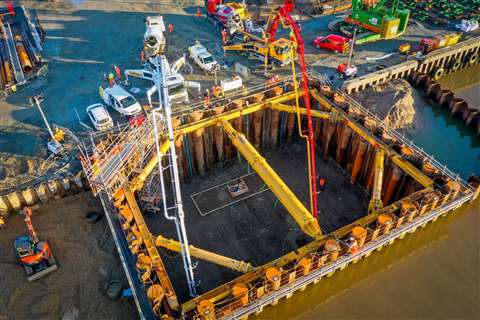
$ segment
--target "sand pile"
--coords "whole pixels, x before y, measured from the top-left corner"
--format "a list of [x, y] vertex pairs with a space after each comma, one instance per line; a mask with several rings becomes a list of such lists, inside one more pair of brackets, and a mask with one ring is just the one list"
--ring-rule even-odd
[[8, 218], [6, 226], [0, 230], [0, 319], [104, 319], [136, 319], [137, 315], [133, 300], [111, 301], [103, 291], [108, 280], [121, 280], [125, 289], [128, 285], [105, 217], [95, 224], [86, 221], [85, 214], [91, 210], [102, 211], [98, 199], [94, 199], [88, 191], [58, 200], [53, 200], [39, 209], [34, 209], [32, 219], [40, 238], [48, 240], [59, 265], [59, 269], [53, 273], [32, 283], [28, 283], [23, 269], [17, 262], [12, 245], [15, 237], [26, 233], [25, 222], [17, 215], [13, 215]]
[[396, 79], [389, 82], [372, 87], [353, 95], [359, 101], [367, 108], [377, 114], [380, 118], [384, 120], [387, 125], [393, 129], [398, 129], [406, 127], [414, 123], [416, 111], [415, 108], [415, 102], [413, 90], [409, 83], [403, 79]]

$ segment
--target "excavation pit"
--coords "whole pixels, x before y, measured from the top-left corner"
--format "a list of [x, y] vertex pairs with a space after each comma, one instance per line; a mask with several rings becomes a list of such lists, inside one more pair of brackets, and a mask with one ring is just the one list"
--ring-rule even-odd
[[[212, 193], [208, 193], [208, 208], [214, 209], [225, 204], [225, 197], [229, 196], [224, 183], [234, 178], [248, 175], [252, 170], [243, 158], [241, 162], [234, 160], [211, 169], [207, 174], [190, 178], [188, 182], [182, 184], [182, 192], [188, 236], [191, 245], [239, 260], [249, 262], [254, 266], [261, 266], [313, 240], [306, 236], [272, 192], [268, 190], [211, 213], [205, 216], [200, 215], [190, 195], [220, 184], [219, 197], [214, 197]], [[325, 161], [318, 157], [318, 174], [325, 180], [325, 186], [319, 194], [318, 199], [320, 210], [319, 221], [324, 233], [330, 233], [361, 218], [367, 213], [368, 197], [366, 193], [359, 185], [351, 184], [348, 176], [331, 160]], [[277, 148], [262, 151], [263, 156], [304, 205], [308, 209], [308, 176], [305, 143], [297, 142], [292, 144], [286, 143]], [[206, 292], [241, 275], [241, 273], [205, 261], [197, 260], [198, 264], [195, 270], [196, 277], [200, 282], [199, 292]], [[180, 254], [162, 248], [161, 253], [167, 271], [181, 303], [188, 300], [189, 296]], [[167, 238], [177, 239], [174, 223], [165, 219], [161, 213], [146, 213], [145, 217], [150, 231], [154, 235], [160, 234]], [[254, 174], [244, 179], [251, 189], [259, 190], [268, 189], [258, 175]], [[207, 208], [207, 199], [199, 199], [198, 201]]]
[[[275, 87], [260, 88], [205, 105], [195, 105], [173, 114], [174, 142], [159, 136], [157, 153], [153, 130], [154, 119], [150, 116], [143, 125], [135, 128], [118, 128], [119, 132], [95, 136], [84, 142], [82, 153], [84, 168], [94, 193], [101, 195], [106, 203], [107, 217], [114, 216], [112, 229], [122, 240], [117, 247], [125, 257], [127, 273], [131, 275], [131, 282], [142, 310], [156, 314], [184, 315], [188, 318], [217, 319], [240, 317], [256, 312], [310, 283], [314, 283], [353, 262], [388, 244], [476, 196], [480, 193], [388, 127], [351, 98], [333, 90], [328, 98], [318, 92], [325, 81], [313, 76], [310, 90], [318, 193], [318, 221], [310, 211], [307, 148], [299, 133], [299, 124], [304, 131], [307, 111], [302, 102], [296, 106], [296, 97], [303, 97], [304, 92], [295, 93], [290, 78]], [[192, 258], [199, 259], [194, 272], [199, 285], [197, 298], [190, 299], [182, 260], [175, 225], [163, 216], [163, 204], [159, 196], [158, 153], [162, 154], [165, 185], [169, 188], [172, 174], [170, 159], [171, 148], [175, 148], [187, 231]], [[167, 208], [173, 208], [173, 194], [166, 192]], [[119, 157], [125, 146], [131, 147], [126, 155]], [[148, 264], [140, 263], [147, 256], [151, 257]], [[160, 292], [155, 297], [147, 295], [151, 291]], [[147, 199], [155, 200], [146, 206]]]

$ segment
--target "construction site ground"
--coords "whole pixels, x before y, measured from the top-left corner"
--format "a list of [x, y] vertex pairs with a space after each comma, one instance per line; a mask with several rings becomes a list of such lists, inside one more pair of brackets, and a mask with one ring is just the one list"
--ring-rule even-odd
[[[174, 34], [168, 35], [169, 47], [168, 57], [172, 60], [197, 40], [205, 44], [223, 66], [237, 61], [255, 70], [260, 64], [233, 53], [224, 57], [219, 34], [205, 18], [195, 18], [196, 5], [202, 5], [203, 1], [170, 1], [74, 0], [43, 1], [21, 1], [26, 7], [36, 8], [47, 36], [43, 54], [49, 65], [48, 75], [0, 103], [0, 158], [14, 166], [18, 157], [28, 160], [29, 166], [18, 160], [18, 167], [4, 172], [0, 165], [0, 178], [21, 174], [23, 168], [34, 176], [36, 169], [29, 164], [47, 157], [42, 135], [46, 131], [37, 110], [29, 106], [28, 97], [42, 91], [45, 97], [44, 110], [50, 121], [77, 131], [82, 130], [74, 111], [76, 108], [83, 121], [88, 122], [85, 109], [90, 104], [100, 102], [98, 86], [103, 83], [103, 73], [112, 71], [115, 64], [123, 68], [140, 68], [139, 53], [145, 28], [143, 21], [146, 16], [160, 13], [175, 26]], [[18, 215], [11, 216], [0, 233], [0, 319], [132, 319], [138, 317], [132, 301], [112, 302], [103, 292], [103, 287], [110, 274], [123, 280], [124, 275], [105, 218], [93, 225], [83, 219], [90, 208], [100, 210], [99, 202], [93, 199], [88, 191], [75, 196], [51, 201], [34, 212], [33, 221], [41, 237], [49, 240], [59, 264], [59, 271], [29, 285], [22, 268], [14, 263], [12, 243], [15, 237], [26, 232], [24, 223]], [[301, 233], [295, 223], [279, 203], [274, 208], [275, 198], [270, 192], [228, 209], [201, 218], [189, 199], [190, 194], [246, 172], [247, 165], [244, 161], [241, 165], [231, 165], [208, 173], [207, 177], [196, 177], [184, 185], [184, 199], [187, 204], [187, 229], [193, 245], [259, 265], [295, 248], [297, 238]], [[357, 219], [366, 212], [367, 200], [359, 188], [349, 184], [347, 176], [320, 160], [318, 164], [320, 175], [326, 177], [328, 188], [318, 196], [321, 206], [320, 223], [327, 232]], [[406, 58], [396, 54], [387, 59], [371, 63], [365, 58], [382, 56], [396, 51], [399, 44], [406, 42], [416, 44], [423, 36], [430, 36], [444, 30], [411, 23], [405, 34], [397, 39], [363, 45], [357, 48], [353, 59], [361, 74], [371, 67], [398, 63]], [[314, 48], [311, 43], [316, 36], [328, 34], [327, 24], [336, 17], [322, 17], [302, 22], [302, 32], [306, 46], [306, 57], [309, 67], [336, 78], [336, 65], [346, 61], [346, 55], [329, 53]], [[307, 195], [304, 148], [297, 148], [298, 159], [292, 157], [295, 145], [264, 153], [272, 165], [305, 203]], [[197, 268], [199, 274], [210, 276], [201, 280], [200, 288], [203, 292], [237, 276], [235, 272], [200, 261]], [[165, 262], [179, 296], [186, 297], [183, 271], [179, 256], [163, 249]], [[162, 218], [147, 216], [152, 232], [162, 232], [166, 236], [175, 237], [173, 225]], [[249, 79], [244, 79], [246, 87], [264, 80], [262, 74], [254, 73]], [[293, 168], [303, 168], [302, 180], [297, 173]], [[177, 7], [177, 3], [189, 5], [185, 10]], [[206, 88], [213, 83], [210, 79], [204, 82]], [[222, 237], [219, 225], [226, 226]]]
[[17, 236], [27, 234], [26, 226], [21, 216], [16, 214], [10, 217], [6, 226], [0, 230], [0, 319], [60, 319], [64, 320], [87, 319], [133, 319], [137, 316], [134, 302], [125, 298], [118, 301], [111, 301], [105, 293], [105, 287], [110, 280], [120, 280], [125, 288], [129, 288], [105, 217], [94, 224], [85, 219], [86, 212], [94, 210], [102, 213], [102, 208], [98, 199], [93, 198], [90, 192], [86, 191], [76, 195], [54, 200], [33, 211], [32, 221], [40, 239], [48, 240], [58, 264], [58, 270], [32, 283], [28, 282], [23, 267], [19, 264], [13, 249], [13, 242]]
[[[98, 87], [106, 84], [103, 80], [104, 73], [112, 72], [114, 64], [123, 69], [141, 67], [139, 53], [142, 46], [142, 37], [145, 29], [144, 18], [149, 15], [162, 14], [168, 23], [174, 23], [174, 32], [168, 35], [168, 58], [172, 61], [186, 52], [188, 46], [193, 45], [196, 40], [202, 42], [221, 64], [229, 67], [219, 77], [231, 75], [233, 63], [238, 61], [253, 70], [252, 76], [243, 80], [247, 87], [265, 80], [261, 71], [261, 63], [233, 53], [224, 56], [218, 32], [204, 16], [203, 1], [157, 1], [127, 2], [118, 0], [104, 1], [77, 1], [60, 0], [56, 1], [25, 1], [21, 3], [30, 8], [36, 8], [47, 35], [43, 56], [50, 66], [47, 76], [0, 103], [0, 155], [5, 161], [19, 157], [29, 161], [42, 161], [46, 156], [45, 146], [41, 134], [45, 129], [37, 110], [29, 106], [28, 97], [43, 91], [45, 97], [44, 110], [50, 122], [78, 131], [83, 131], [75, 113], [75, 108], [83, 122], [89, 123], [85, 110], [88, 105], [99, 102]], [[441, 29], [412, 22], [404, 35], [399, 38], [357, 46], [353, 61], [359, 68], [360, 75], [379, 65], [391, 65], [407, 59], [395, 53], [399, 44], [406, 42], [414, 45], [423, 37], [439, 33]], [[334, 54], [314, 48], [311, 44], [315, 37], [331, 33], [326, 26], [338, 16], [325, 16], [313, 18], [301, 15], [302, 34], [306, 45], [306, 58], [309, 67], [337, 78], [336, 67], [347, 59], [346, 54]], [[185, 78], [200, 81], [203, 89], [212, 86], [213, 77], [205, 75], [194, 67], [194, 74]], [[394, 53], [389, 59], [376, 61], [367, 61], [367, 57], [379, 57], [389, 53]], [[20, 170], [0, 171], [0, 178], [6, 178]], [[202, 7], [202, 18], [194, 16], [198, 5]], [[289, 70], [279, 71], [287, 75]]]
[[[252, 172], [246, 161], [233, 160], [220, 167], [213, 168], [204, 176], [195, 176], [182, 185], [182, 196], [186, 218], [186, 227], [191, 245], [250, 263], [254, 266], [260, 266], [294, 250], [312, 239], [304, 235], [297, 224], [270, 190], [249, 199], [201, 217], [195, 206], [190, 195]], [[363, 190], [359, 186], [351, 184], [348, 176], [331, 160], [324, 161], [318, 157], [318, 176], [326, 181], [325, 188], [320, 191], [318, 201], [320, 210], [319, 223], [325, 233], [329, 233], [362, 217], [367, 214], [368, 198]], [[305, 206], [309, 208], [308, 178], [306, 152], [303, 141], [292, 144], [285, 144], [277, 148], [262, 151], [263, 156]], [[195, 273], [200, 283], [200, 291], [205, 292], [239, 276], [239, 273], [204, 261], [199, 261]], [[181, 301], [188, 300], [188, 291], [180, 254], [162, 248], [162, 253], [168, 274]], [[154, 214], [150, 213], [146, 215], [149, 228], [154, 235], [160, 234], [168, 238], [178, 239], [173, 222], [165, 220], [162, 213]], [[224, 202], [213, 196], [202, 200], [209, 203], [209, 208], [219, 207]]]

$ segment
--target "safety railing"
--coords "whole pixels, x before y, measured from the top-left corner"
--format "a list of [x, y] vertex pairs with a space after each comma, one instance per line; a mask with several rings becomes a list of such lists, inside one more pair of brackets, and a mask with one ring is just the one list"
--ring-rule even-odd
[[[430, 163], [443, 174], [451, 179], [461, 183], [463, 187], [471, 188], [466, 181], [456, 174], [436, 160], [433, 156], [425, 152], [422, 148], [418, 146], [412, 141], [399, 132], [388, 127], [383, 120], [382, 120], [375, 114], [366, 108], [349, 95], [337, 88], [334, 87], [335, 93], [343, 97], [347, 103], [353, 106], [359, 110], [365, 115], [374, 120], [382, 130], [390, 136], [409, 147], [416, 154]], [[317, 72], [310, 72], [312, 77], [323, 83], [333, 87], [331, 83], [325, 75], [320, 74]]]
[[[341, 238], [336, 237], [334, 232], [328, 239], [334, 239], [338, 245], [338, 251], [328, 252], [324, 245], [306, 255], [300, 262], [294, 261], [287, 265], [279, 268], [280, 272], [276, 279], [267, 279], [266, 274], [248, 284], [248, 291], [240, 296], [231, 296], [214, 304], [215, 319], [231, 319], [240, 318], [259, 310], [264, 306], [275, 302], [325, 275], [330, 276], [336, 269], [342, 269], [351, 262], [359, 259], [376, 249], [390, 243], [395, 239], [415, 230], [418, 226], [422, 226], [440, 215], [457, 208], [474, 196], [470, 193], [459, 192], [455, 193], [443, 194], [438, 191], [438, 201], [422, 203], [422, 199], [418, 200], [419, 205], [418, 209], [402, 216], [397, 209], [388, 213], [392, 220], [385, 224], [378, 224], [376, 215], [370, 222], [362, 226], [366, 231], [365, 239], [357, 239], [359, 248], [353, 251], [348, 239], [351, 233]], [[197, 319], [202, 319], [202, 315], [196, 314]]]

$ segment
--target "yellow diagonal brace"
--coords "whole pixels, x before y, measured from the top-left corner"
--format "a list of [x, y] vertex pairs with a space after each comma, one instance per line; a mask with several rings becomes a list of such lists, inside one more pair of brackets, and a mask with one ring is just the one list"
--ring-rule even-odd
[[179, 303], [170, 280], [164, 266], [163, 262], [155, 245], [155, 242], [148, 228], [132, 191], [127, 189], [125, 191], [125, 195], [130, 209], [133, 215], [135, 223], [137, 226], [140, 232], [149, 256], [152, 260], [152, 263], [162, 287], [163, 287], [167, 301], [171, 308], [175, 310], [179, 310]]
[[[271, 105], [271, 109], [275, 110], [280, 111], [291, 113], [296, 113], [297, 111], [296, 106], [292, 106], [279, 103]], [[331, 115], [327, 112], [323, 112], [318, 110], [311, 110], [311, 113], [312, 117], [317, 118], [328, 119]], [[299, 110], [300, 114], [305, 115], [307, 114], [306, 109], [304, 108], [299, 108]]]
[[[142, 170], [138, 176], [136, 176], [130, 185], [130, 189], [133, 191], [137, 191], [143, 188], [145, 181], [153, 170], [155, 169], [158, 163], [158, 158], [156, 152]], [[170, 145], [169, 141], [165, 141], [160, 147], [160, 152], [161, 154], [165, 154], [168, 150], [170, 146]]]
[[269, 165], [266, 160], [262, 157], [248, 141], [243, 134], [238, 132], [227, 122], [223, 122], [223, 127], [228, 136], [231, 140], [233, 144], [267, 185], [287, 210], [303, 231], [310, 236], [318, 239], [321, 235], [321, 231], [318, 222], [305, 207], [278, 175]]
[[332, 106], [331, 102], [322, 97], [314, 90], [311, 91], [311, 96], [326, 108], [330, 108], [335, 112], [339, 114], [337, 115], [345, 120], [345, 124], [353, 130], [370, 144], [373, 145], [383, 146], [387, 156], [401, 169], [426, 188], [434, 186], [433, 180], [426, 175], [412, 164], [403, 158], [397, 153], [386, 145], [379, 139], [374, 136], [361, 126], [354, 121], [342, 110], [340, 110]]
[[[189, 251], [192, 256], [196, 258], [216, 264], [234, 270], [244, 273], [250, 272], [254, 269], [251, 264], [246, 262], [234, 259], [217, 254], [209, 251], [194, 247], [193, 245], [189, 245]], [[163, 247], [169, 250], [177, 252], [181, 252], [181, 245], [179, 242], [172, 239], [168, 239], [160, 235], [155, 239], [155, 244], [159, 247]]]
[[[184, 134], [192, 132], [196, 130], [205, 128], [209, 126], [215, 125], [224, 121], [232, 120], [241, 116], [245, 115], [264, 109], [268, 108], [272, 105], [288, 101], [295, 99], [295, 95], [292, 91], [291, 93], [287, 93], [268, 99], [237, 109], [228, 111], [214, 116], [208, 117], [198, 121], [180, 126], [174, 131], [178, 134]], [[299, 95], [303, 96], [304, 92], [299, 90]]]

